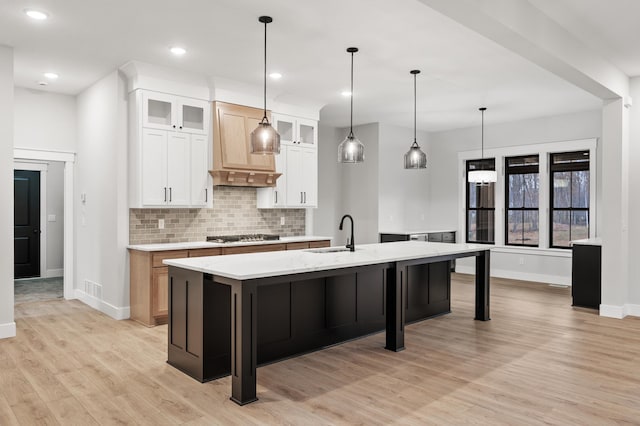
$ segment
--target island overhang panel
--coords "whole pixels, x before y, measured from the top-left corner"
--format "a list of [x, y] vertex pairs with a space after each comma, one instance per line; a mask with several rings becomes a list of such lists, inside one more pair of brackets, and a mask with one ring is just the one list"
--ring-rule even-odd
[[232, 374], [232, 400], [242, 405], [256, 400], [256, 367], [261, 364], [307, 352], [386, 329], [386, 348], [395, 351], [404, 349], [404, 324], [449, 312], [450, 275], [447, 261], [463, 257], [476, 257], [476, 320], [489, 320], [489, 247], [478, 245], [399, 242], [358, 246], [356, 252], [322, 252], [306, 250], [225, 256], [216, 258], [174, 259], [165, 261], [169, 266], [169, 323], [168, 362], [201, 382]]

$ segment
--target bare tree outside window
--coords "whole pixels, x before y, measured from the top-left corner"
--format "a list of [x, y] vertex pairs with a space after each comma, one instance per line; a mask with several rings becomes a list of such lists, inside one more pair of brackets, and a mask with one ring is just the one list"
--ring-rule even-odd
[[589, 164], [589, 151], [580, 151], [578, 152], [550, 154], [551, 188], [551, 227], [550, 232], [551, 240], [551, 247], [564, 248], [569, 248], [572, 240], [588, 238], [589, 234], [590, 179]]
[[475, 170], [495, 170], [495, 159], [483, 159], [481, 160], [471, 160], [467, 161], [467, 189], [466, 194], [467, 228], [466, 241], [472, 243], [482, 243], [493, 244], [495, 241], [495, 183], [485, 183], [483, 184], [468, 182], [468, 172]]
[[506, 221], [505, 244], [509, 245], [530, 246], [539, 246], [539, 155], [534, 155], [527, 156], [511, 157], [505, 158], [506, 203]]

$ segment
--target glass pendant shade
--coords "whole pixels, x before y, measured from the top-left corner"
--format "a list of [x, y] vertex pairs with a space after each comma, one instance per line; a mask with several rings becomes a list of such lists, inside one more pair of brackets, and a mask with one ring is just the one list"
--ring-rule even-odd
[[426, 168], [427, 164], [427, 160], [426, 155], [420, 148], [416, 141], [414, 141], [409, 150], [404, 156], [404, 169], [422, 169]]
[[271, 155], [280, 153], [280, 136], [277, 132], [271, 125], [267, 117], [266, 98], [267, 64], [267, 24], [274, 20], [268, 16], [260, 16], [258, 21], [264, 24], [264, 93], [264, 115], [257, 127], [250, 135], [250, 154], [256, 154]]
[[473, 170], [468, 172], [468, 182], [472, 183], [481, 184], [486, 184], [498, 181], [497, 180], [497, 174], [495, 170]]
[[404, 169], [425, 169], [427, 164], [426, 154], [421, 150], [417, 142], [416, 134], [417, 130], [417, 111], [416, 102], [417, 98], [416, 85], [416, 77], [420, 72], [420, 70], [411, 70], [410, 72], [414, 77], [414, 140], [408, 152], [404, 156]]
[[360, 140], [356, 138], [353, 134], [349, 134], [339, 145], [338, 150], [338, 162], [345, 163], [359, 163], [364, 161], [364, 146]]
[[261, 122], [255, 130], [250, 134], [251, 152], [253, 154], [280, 154], [280, 136], [267, 120], [266, 122]]
[[347, 48], [347, 52], [351, 54], [351, 68], [350, 115], [350, 130], [349, 135], [338, 145], [338, 162], [343, 163], [360, 163], [364, 161], [364, 146], [362, 142], [354, 136], [353, 129], [353, 57], [354, 53], [358, 52], [358, 48], [354, 47]]

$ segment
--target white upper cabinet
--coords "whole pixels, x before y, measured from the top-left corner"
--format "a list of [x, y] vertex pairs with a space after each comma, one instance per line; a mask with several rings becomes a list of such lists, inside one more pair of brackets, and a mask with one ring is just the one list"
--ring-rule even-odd
[[187, 98], [155, 92], [143, 91], [142, 96], [143, 109], [142, 112], [143, 127], [164, 130], [173, 130], [177, 131], [204, 135], [208, 134], [209, 108], [208, 102], [200, 100]]
[[211, 161], [211, 139], [209, 135], [209, 105], [207, 101], [154, 92], [140, 89], [131, 93], [129, 102], [130, 124], [129, 144], [130, 148], [130, 208], [161, 207], [212, 207], [211, 191], [212, 181], [209, 172]]
[[281, 136], [281, 152], [276, 157], [276, 171], [283, 174], [276, 182], [276, 188], [259, 188], [257, 192], [257, 208], [298, 208], [317, 207], [317, 121], [282, 114], [272, 113], [272, 124]]

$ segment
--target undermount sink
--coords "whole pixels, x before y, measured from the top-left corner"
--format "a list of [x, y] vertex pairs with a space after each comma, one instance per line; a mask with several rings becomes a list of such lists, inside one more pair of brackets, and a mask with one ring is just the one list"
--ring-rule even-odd
[[346, 252], [350, 251], [350, 249], [345, 247], [332, 247], [328, 248], [324, 248], [306, 250], [309, 252], [312, 253], [331, 253], [342, 252]]

